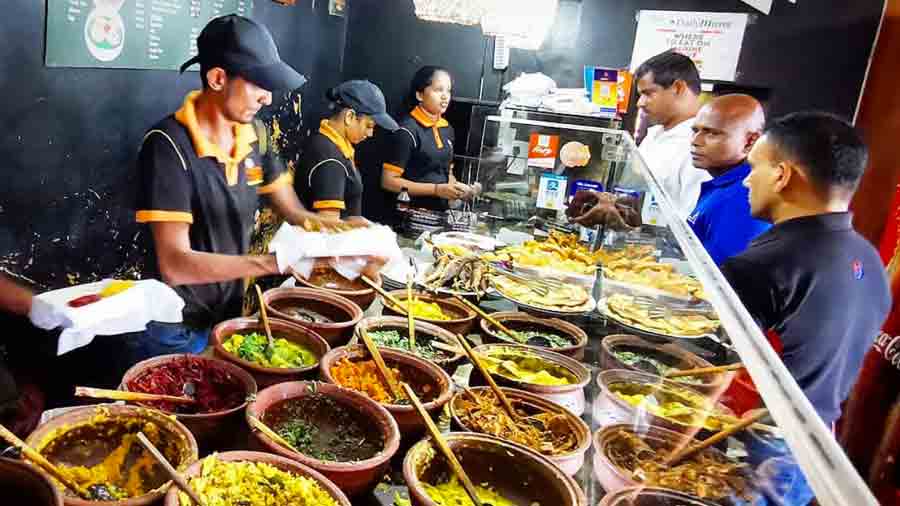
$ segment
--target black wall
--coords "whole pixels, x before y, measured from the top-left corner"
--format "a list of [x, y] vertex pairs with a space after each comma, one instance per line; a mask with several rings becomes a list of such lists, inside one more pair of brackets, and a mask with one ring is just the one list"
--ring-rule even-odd
[[[0, 26], [0, 121], [4, 131], [0, 137], [0, 267], [34, 281], [41, 287], [59, 287], [71, 280], [86, 281], [139, 268], [142, 256], [136, 238], [141, 229], [134, 223], [135, 175], [132, 164], [145, 129], [179, 107], [186, 92], [199, 87], [199, 74], [162, 71], [44, 68], [45, 2], [37, 0], [6, 0]], [[311, 79], [302, 90], [304, 117], [317, 117], [325, 87], [339, 82], [347, 20], [327, 15], [327, 2], [319, 1], [313, 13], [310, 0], [301, 0], [293, 7], [283, 7], [267, 0], [257, 0], [254, 17], [270, 27], [284, 59]], [[282, 129], [301, 128], [286, 97], [277, 97], [267, 116], [282, 115]], [[286, 151], [291, 152], [291, 142], [285, 143]]]
[[[852, 118], [883, 7], [884, 0], [828, 1], [802, 0], [795, 6], [784, 0], [776, 0], [771, 16], [758, 15], [747, 29], [740, 61], [738, 84], [771, 89], [770, 113], [777, 114], [810, 108], [823, 109]], [[415, 18], [412, 0], [354, 0], [350, 12], [344, 77], [367, 77], [381, 85], [393, 106], [397, 107], [415, 69], [425, 63], [447, 66], [455, 75], [454, 94], [477, 98], [481, 71], [483, 40], [480, 28], [424, 22]], [[501, 81], [509, 81], [522, 72], [540, 71], [555, 79], [562, 88], [583, 86], [582, 73], [584, 65], [627, 67], [630, 63], [636, 26], [635, 13], [643, 9], [739, 12], [758, 12], [738, 0], [584, 0], [577, 47], [573, 49], [544, 48], [539, 51], [512, 50], [510, 67], [505, 75], [491, 70], [492, 48], [488, 48], [485, 98], [497, 99]]]

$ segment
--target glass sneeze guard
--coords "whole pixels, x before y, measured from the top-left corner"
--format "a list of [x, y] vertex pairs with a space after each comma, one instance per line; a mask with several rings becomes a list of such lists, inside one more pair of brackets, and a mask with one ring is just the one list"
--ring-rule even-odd
[[[521, 210], [521, 219], [543, 210], [534, 208], [539, 176], [548, 172], [570, 175], [569, 180], [592, 179], [601, 183], [607, 190], [617, 190], [626, 179], [633, 188], [635, 179], [642, 181], [647, 196], [653, 196], [663, 223], [680, 250], [693, 276], [702, 284], [706, 298], [717, 313], [734, 349], [749, 373], [778, 428], [814, 492], [819, 504], [833, 506], [878, 504], [870, 490], [845, 455], [830, 427], [825, 425], [684, 219], [671, 219], [678, 214], [672, 201], [653, 174], [648, 171], [630, 135], [622, 131], [582, 125], [575, 125], [495, 115], [484, 118], [481, 159], [474, 179], [482, 183], [490, 198], [511, 200], [519, 203], [498, 206], [496, 200], [475, 208], [509, 224], [510, 217]], [[591, 161], [578, 168], [561, 167], [558, 154], [554, 164], [533, 167], [526, 148], [533, 135], [554, 136], [557, 150], [571, 140], [587, 146], [591, 153]], [[592, 478], [581, 473], [586, 490], [593, 487]], [[595, 504], [597, 498], [588, 492], [589, 503]], [[595, 420], [589, 420], [592, 431], [597, 427]], [[545, 212], [549, 221], [557, 213]], [[589, 389], [588, 395], [600, 393]]]

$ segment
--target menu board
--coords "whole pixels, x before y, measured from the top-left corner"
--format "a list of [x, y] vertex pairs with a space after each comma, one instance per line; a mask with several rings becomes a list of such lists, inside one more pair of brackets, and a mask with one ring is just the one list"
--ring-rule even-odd
[[253, 0], [47, 0], [46, 65], [53, 67], [91, 67], [174, 70], [197, 53], [196, 38], [210, 19], [227, 14], [252, 15]]

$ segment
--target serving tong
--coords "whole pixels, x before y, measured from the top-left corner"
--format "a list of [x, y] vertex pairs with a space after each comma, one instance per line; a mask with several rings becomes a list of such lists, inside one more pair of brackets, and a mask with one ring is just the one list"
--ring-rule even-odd
[[502, 265], [497, 263], [491, 263], [491, 267], [496, 273], [517, 281], [525, 285], [530, 289], [539, 295], [544, 296], [548, 295], [550, 291], [564, 288], [566, 286], [561, 282], [552, 278], [544, 279], [533, 278], [516, 273]]
[[712, 310], [689, 307], [683, 304], [672, 304], [662, 303], [660, 300], [650, 296], [638, 295], [633, 298], [635, 305], [643, 309], [647, 310], [649, 317], [653, 319], [667, 319], [676, 316], [690, 316], [701, 315], [715, 320], [717, 316]]

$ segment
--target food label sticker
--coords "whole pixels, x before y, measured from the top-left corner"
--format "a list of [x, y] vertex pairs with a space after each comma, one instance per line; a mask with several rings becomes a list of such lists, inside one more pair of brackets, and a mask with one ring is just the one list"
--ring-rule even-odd
[[567, 180], [565, 176], [556, 175], [551, 173], [543, 173], [540, 178], [537, 200], [537, 207], [542, 209], [557, 210], [563, 209], [565, 203]]
[[554, 169], [559, 147], [559, 135], [545, 135], [537, 133], [532, 133], [530, 137], [528, 156], [528, 165], [534, 167], [549, 169]]
[[621, 416], [618, 411], [609, 409], [596, 409], [593, 414], [594, 421], [600, 428], [616, 424], [629, 422], [628, 421], [627, 417]]

